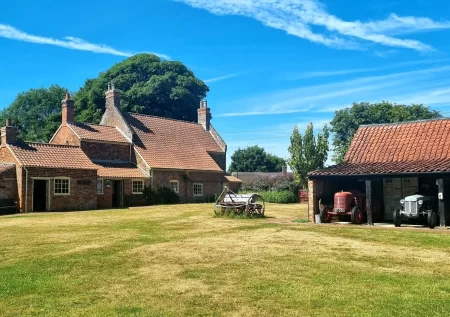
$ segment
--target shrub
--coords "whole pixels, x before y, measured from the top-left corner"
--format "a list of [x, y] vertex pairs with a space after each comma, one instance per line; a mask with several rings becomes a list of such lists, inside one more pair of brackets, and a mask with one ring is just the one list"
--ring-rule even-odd
[[171, 189], [167, 187], [161, 187], [157, 189], [152, 189], [148, 187], [146, 187], [143, 192], [145, 201], [148, 205], [159, 205], [176, 204], [180, 203], [180, 198], [178, 194], [176, 193]]
[[276, 203], [284, 204], [293, 203], [297, 203], [298, 199], [297, 195], [290, 191], [281, 191], [277, 192], [273, 191], [269, 191], [267, 192], [260, 192], [259, 194], [261, 195], [265, 202]]

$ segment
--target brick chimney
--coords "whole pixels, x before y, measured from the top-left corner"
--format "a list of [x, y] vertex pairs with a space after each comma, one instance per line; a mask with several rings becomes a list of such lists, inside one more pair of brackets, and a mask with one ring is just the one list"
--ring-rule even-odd
[[115, 108], [120, 109], [120, 96], [119, 91], [114, 88], [114, 84], [110, 83], [109, 82], [107, 91], [105, 94], [106, 103], [105, 104], [106, 109], [112, 108], [111, 109]]
[[209, 131], [210, 127], [210, 122], [212, 118], [210, 110], [210, 108], [208, 108], [207, 102], [206, 100], [202, 100], [200, 103], [200, 107], [198, 110], [198, 123], [202, 125], [206, 131]]
[[287, 166], [283, 166], [282, 169], [282, 176], [287, 177]]
[[1, 136], [1, 145], [3, 148], [6, 144], [15, 143], [17, 140], [17, 128], [12, 126], [11, 127], [10, 120], [8, 119], [6, 120], [6, 124], [5, 126], [1, 128], [0, 132]]
[[62, 100], [62, 125], [66, 125], [69, 122], [74, 122], [74, 101], [70, 99], [70, 94], [68, 93], [67, 92], [64, 100]]

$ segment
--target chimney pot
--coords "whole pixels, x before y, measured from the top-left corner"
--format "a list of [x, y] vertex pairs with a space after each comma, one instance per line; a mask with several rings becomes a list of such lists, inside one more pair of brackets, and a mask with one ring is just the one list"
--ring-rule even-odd
[[6, 127], [10, 126], [10, 119], [8, 118], [7, 117], [5, 125]]
[[282, 169], [282, 174], [285, 178], [287, 175], [287, 166], [283, 166]]
[[198, 123], [202, 124], [202, 125], [206, 131], [209, 131], [210, 127], [210, 122], [212, 118], [210, 110], [207, 105], [207, 100], [203, 100], [201, 101], [200, 102], [200, 107], [198, 110]]
[[74, 115], [75, 117], [74, 110], [74, 101], [70, 99], [70, 94], [67, 92], [64, 100], [62, 100], [62, 124], [65, 125], [69, 122], [74, 122]]

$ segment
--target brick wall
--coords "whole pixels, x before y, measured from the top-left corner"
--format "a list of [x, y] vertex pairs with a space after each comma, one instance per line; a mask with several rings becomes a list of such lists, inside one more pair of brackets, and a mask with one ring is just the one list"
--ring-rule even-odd
[[19, 207], [22, 211], [24, 203], [23, 201], [24, 193], [24, 192], [22, 184], [24, 180], [23, 177], [23, 170], [20, 166], [18, 162], [12, 154], [10, 150], [8, 148], [4, 147], [0, 147], [0, 163], [11, 163], [16, 165], [16, 182], [15, 186], [17, 190], [18, 204]]
[[209, 153], [210, 155], [216, 163], [221, 169], [225, 171], [226, 169], [226, 153]]
[[[162, 170], [153, 170], [153, 188], [158, 188], [164, 186], [169, 187], [171, 180], [178, 180], [179, 184], [179, 195], [181, 199], [181, 202], [191, 202], [200, 201], [207, 198], [208, 196], [212, 196], [220, 194], [223, 188], [223, 173], [205, 172], [193, 172]], [[193, 197], [193, 183], [199, 183], [203, 184], [203, 196], [199, 197]], [[187, 179], [183, 176], [186, 175]]]
[[[140, 206], [144, 205], [144, 196], [141, 194], [132, 194], [132, 179], [123, 179], [124, 199], [124, 207], [133, 206]], [[114, 187], [113, 179], [104, 179], [104, 185], [103, 189], [104, 193], [102, 194], [98, 194], [97, 203], [98, 208], [103, 209], [112, 208], [113, 204], [113, 185]], [[150, 187], [150, 181], [145, 179], [145, 186]]]
[[69, 142], [69, 145], [73, 145], [78, 146], [80, 145], [80, 141], [79, 139], [71, 129], [67, 126], [61, 126], [61, 127], [56, 133], [50, 143], [53, 144], [60, 144], [64, 145], [68, 143], [65, 142]]
[[17, 179], [16, 170], [15, 166], [14, 166], [2, 172], [0, 172], [0, 200], [5, 199], [18, 200], [18, 192]]
[[223, 139], [222, 138], [211, 124], [210, 126], [210, 130], [209, 130], [212, 136], [218, 145], [221, 149], [222, 151], [226, 152], [227, 150], [227, 146]]
[[138, 167], [143, 170], [148, 174], [150, 174], [150, 169], [148, 165], [147, 164], [137, 152], [138, 151], [134, 148], [132, 161], [135, 162]]
[[[28, 187], [27, 204], [28, 212], [31, 212], [33, 207], [33, 178], [50, 178], [49, 182], [50, 188], [50, 211], [81, 210], [95, 209], [97, 206], [96, 182], [97, 178], [96, 170], [57, 169], [49, 168], [28, 167]], [[70, 195], [54, 195], [54, 177], [70, 177]], [[25, 197], [25, 186], [23, 186], [24, 195]]]
[[131, 140], [133, 135], [133, 134], [130, 128], [119, 109], [120, 107], [120, 99], [119, 92], [114, 90], [115, 91], [110, 91], [106, 92], [105, 101], [105, 112], [102, 117], [101, 122], [102, 125], [112, 126], [117, 127], [121, 131]]
[[309, 220], [313, 222], [315, 222], [315, 214], [319, 214], [319, 201], [320, 197], [324, 194], [324, 181], [320, 179], [314, 179], [312, 180], [308, 180], [308, 196]]
[[81, 141], [81, 148], [86, 155], [91, 159], [106, 160], [113, 160], [130, 161], [130, 145], [128, 144], [109, 143], [97, 142], [93, 142]]

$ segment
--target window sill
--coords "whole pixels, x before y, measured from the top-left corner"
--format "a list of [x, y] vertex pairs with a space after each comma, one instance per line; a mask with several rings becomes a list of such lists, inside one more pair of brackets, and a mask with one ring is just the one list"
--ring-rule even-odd
[[66, 194], [56, 193], [54, 193], [54, 196], [70, 196], [70, 193]]

